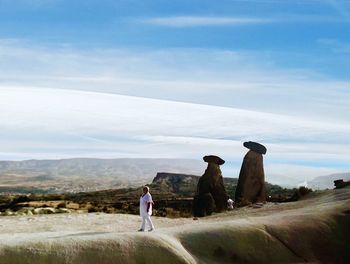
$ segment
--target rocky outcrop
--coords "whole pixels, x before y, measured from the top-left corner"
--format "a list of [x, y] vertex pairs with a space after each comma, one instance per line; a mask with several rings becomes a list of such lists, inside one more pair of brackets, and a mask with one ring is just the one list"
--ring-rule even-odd
[[194, 216], [202, 217], [203, 216], [210, 215], [213, 211], [220, 212], [227, 208], [227, 202], [228, 196], [226, 192], [220, 168], [220, 165], [224, 164], [225, 161], [220, 158], [216, 156], [211, 155], [203, 157], [203, 161], [208, 162], [208, 166], [204, 174], [199, 179], [197, 187], [197, 191], [193, 203], [193, 210]]
[[347, 173], [338, 173], [329, 175], [321, 176], [317, 177], [312, 180], [307, 182], [307, 185], [308, 187], [314, 189], [312, 190], [328, 189], [332, 189], [335, 187], [334, 182], [335, 181], [339, 179], [341, 179], [345, 182], [346, 181], [350, 181], [350, 174], [349, 172]]
[[250, 149], [244, 158], [241, 168], [237, 187], [235, 195], [235, 201], [238, 206], [242, 206], [253, 203], [262, 202], [266, 202], [265, 178], [263, 164], [263, 158], [262, 154], [266, 153], [266, 148], [262, 145], [258, 143], [254, 142], [245, 142], [244, 146]]
[[153, 180], [152, 183], [152, 188], [156, 188], [162, 191], [169, 192], [173, 193], [177, 195], [182, 196], [192, 197], [194, 194], [198, 184], [199, 176], [175, 173], [159, 172]]
[[339, 180], [335, 180], [334, 183], [336, 189], [343, 188], [347, 186], [350, 186], [350, 181], [345, 181], [342, 179], [337, 179]]

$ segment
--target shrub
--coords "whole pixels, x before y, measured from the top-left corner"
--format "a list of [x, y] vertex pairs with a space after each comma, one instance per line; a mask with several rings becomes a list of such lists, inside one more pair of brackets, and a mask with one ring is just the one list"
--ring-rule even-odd
[[300, 195], [300, 196], [304, 196], [309, 193], [312, 192], [312, 189], [302, 186], [300, 187], [299, 187], [298, 191]]

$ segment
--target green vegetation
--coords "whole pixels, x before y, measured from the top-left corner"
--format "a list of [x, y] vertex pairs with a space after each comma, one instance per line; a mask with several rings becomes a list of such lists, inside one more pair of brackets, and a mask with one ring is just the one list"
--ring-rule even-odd
[[54, 190], [53, 188], [43, 189], [31, 187], [26, 187], [22, 186], [16, 187], [2, 187], [4, 186], [0, 187], [0, 194], [3, 193], [8, 193], [25, 194], [29, 194], [33, 193], [38, 194], [48, 194], [53, 192]]

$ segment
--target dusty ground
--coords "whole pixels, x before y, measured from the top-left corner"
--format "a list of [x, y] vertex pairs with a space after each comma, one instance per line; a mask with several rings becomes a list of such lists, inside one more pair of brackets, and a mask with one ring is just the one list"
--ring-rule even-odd
[[[43, 215], [26, 216], [16, 217], [8, 216], [0, 217], [0, 235], [1, 245], [5, 240], [7, 244], [12, 243], [16, 244], [21, 241], [31, 240], [52, 239], [60, 237], [76, 236], [81, 235], [85, 236], [90, 235], [108, 233], [113, 233], [117, 236], [121, 233], [133, 233], [140, 228], [141, 220], [139, 216], [123, 214], [85, 213], [80, 214], [77, 213], [73, 214], [65, 214]], [[157, 228], [157, 232], [165, 232], [167, 227], [181, 226], [185, 224], [193, 224], [194, 221], [190, 218], [171, 219], [156, 217], [152, 217], [154, 223]]]
[[12, 217], [0, 217], [0, 263], [164, 263], [295, 263], [306, 262], [347, 263], [350, 259], [350, 253], [346, 245], [350, 244], [350, 188], [312, 193], [307, 199], [293, 203], [279, 204], [267, 204], [260, 208], [247, 207], [197, 220], [190, 218], [171, 219], [152, 217], [157, 230], [151, 233], [140, 233], [136, 232], [140, 225], [140, 217], [132, 215], [92, 213], [88, 214], [65, 214]]

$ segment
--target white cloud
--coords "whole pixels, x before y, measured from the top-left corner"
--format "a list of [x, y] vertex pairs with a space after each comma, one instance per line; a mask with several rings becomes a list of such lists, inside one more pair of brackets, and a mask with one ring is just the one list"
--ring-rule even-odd
[[[242, 51], [195, 49], [139, 50], [95, 50], [81, 51], [68, 46], [42, 47], [16, 40], [1, 40], [0, 45], [0, 143], [2, 147], [0, 159], [52, 158], [69, 157], [178, 157], [199, 159], [206, 154], [218, 154], [228, 161], [223, 170], [227, 176], [237, 176], [241, 161], [246, 151], [241, 144], [246, 140], [260, 141], [268, 146], [268, 154], [265, 158], [266, 165], [275, 169], [267, 172], [269, 176], [278, 175], [308, 175], [311, 169], [318, 173], [320, 167], [335, 172], [347, 169], [350, 127], [349, 117], [350, 83], [329, 79], [309, 71], [297, 69], [281, 69], [275, 65], [269, 54], [262, 54]], [[303, 174], [297, 167], [301, 164], [306, 167]], [[287, 164], [289, 169], [282, 168], [277, 164]]]
[[142, 23], [156, 25], [160, 26], [179, 27], [188, 27], [209, 26], [230, 26], [245, 25], [262, 24], [274, 22], [272, 20], [264, 18], [239, 17], [225, 17], [203, 16], [172, 16], [170, 17], [161, 17], [149, 18], [141, 20]]
[[294, 115], [303, 115], [334, 120], [348, 121], [350, 93], [348, 92], [349, 82], [329, 79], [306, 70], [294, 69], [284, 70], [275, 65], [270, 55], [243, 51], [212, 50], [202, 49], [132, 50], [95, 50], [81, 51], [68, 46], [39, 47], [32, 44], [14, 40], [2, 40], [0, 44], [0, 82], [9, 86], [49, 87], [56, 88], [94, 91], [205, 104], [226, 106], [261, 111]]
[[[306, 163], [318, 161], [350, 163], [347, 151], [349, 147], [348, 135], [350, 131], [350, 124], [313, 120], [303, 117], [297, 117], [222, 107], [184, 103], [102, 93], [41, 88], [19, 88], [1, 86], [0, 91], [0, 143], [2, 147], [1, 157], [9, 159], [13, 158], [86, 157], [147, 157], [192, 158], [199, 159], [206, 154], [217, 154], [229, 161], [227, 167], [222, 168], [226, 175], [237, 176], [240, 163], [246, 151], [242, 146], [242, 141], [255, 140], [267, 145], [268, 151], [265, 160], [269, 175], [297, 175], [301, 170], [293, 170], [293, 164], [301, 160]], [[274, 166], [285, 162], [291, 168], [286, 172], [284, 167]], [[319, 168], [311, 165], [304, 170], [306, 174], [313, 168], [318, 172]], [[337, 172], [337, 168], [327, 167], [328, 171]], [[301, 173], [298, 179], [305, 176]], [[337, 142], [332, 142], [335, 137]]]
[[[348, 23], [349, 21], [347, 16], [343, 17], [331, 16], [308, 14], [303, 15], [297, 14], [293, 14], [289, 13], [287, 14], [270, 16], [269, 18], [263, 17], [235, 17], [213, 16], [177, 16], [159, 17], [155, 17], [140, 19], [136, 19], [136, 22], [151, 25], [168, 27], [181, 28], [206, 27], [211, 26], [239, 26], [258, 25], [282, 23]], [[341, 11], [345, 12], [344, 7]]]

